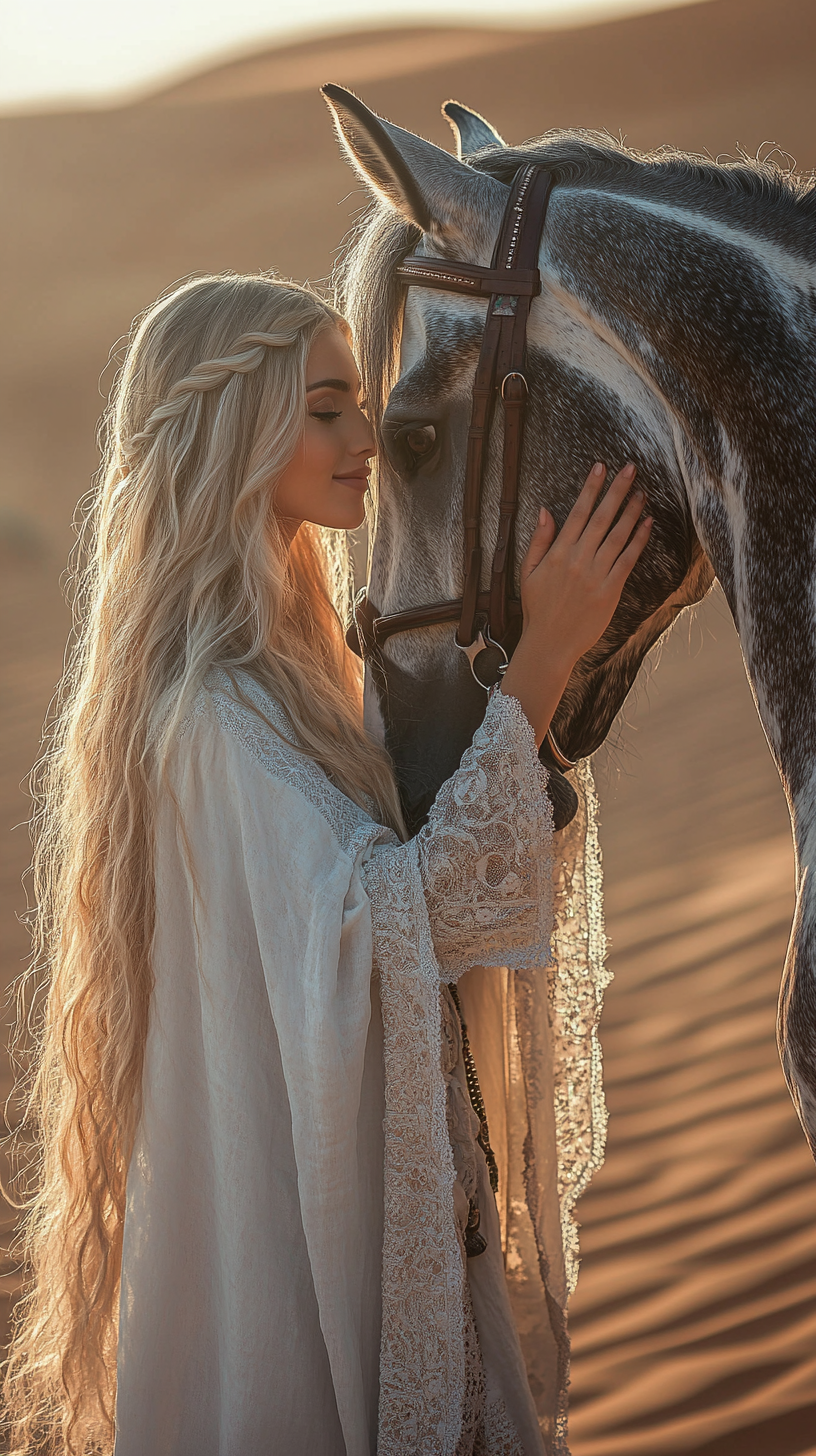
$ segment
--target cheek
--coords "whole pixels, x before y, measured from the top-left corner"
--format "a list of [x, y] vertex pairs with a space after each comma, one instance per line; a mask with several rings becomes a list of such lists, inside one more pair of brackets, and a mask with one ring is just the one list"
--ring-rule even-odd
[[330, 428], [313, 422], [305, 430], [303, 460], [304, 474], [313, 478], [332, 475], [340, 452], [337, 439]]

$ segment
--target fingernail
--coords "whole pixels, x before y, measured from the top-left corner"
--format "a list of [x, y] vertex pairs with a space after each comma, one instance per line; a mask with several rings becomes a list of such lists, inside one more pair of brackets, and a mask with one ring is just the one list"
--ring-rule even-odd
[[545, 523], [547, 515], [547, 509], [542, 507], [539, 512], [538, 521], [539, 525], [543, 525]]
[[645, 491], [640, 487], [638, 487], [634, 490], [633, 495], [635, 499], [641, 501], [641, 502], [645, 500]]
[[599, 462], [594, 465], [591, 473], [595, 477], [599, 477], [603, 475], [604, 471], [604, 465]]
[[628, 462], [624, 468], [623, 472], [622, 472], [625, 477], [630, 478], [635, 474], [636, 467], [632, 462]]

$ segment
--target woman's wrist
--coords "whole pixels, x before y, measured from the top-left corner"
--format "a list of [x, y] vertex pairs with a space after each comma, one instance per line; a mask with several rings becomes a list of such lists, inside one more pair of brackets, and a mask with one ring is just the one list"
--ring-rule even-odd
[[552, 634], [545, 634], [541, 630], [525, 624], [511, 661], [520, 655], [525, 667], [535, 664], [553, 677], [566, 680], [570, 675], [579, 655], [559, 640], [553, 640]]
[[533, 729], [538, 747], [542, 743], [569, 679], [574, 663], [569, 657], [557, 648], [537, 642], [524, 632], [501, 681], [501, 691], [518, 700]]

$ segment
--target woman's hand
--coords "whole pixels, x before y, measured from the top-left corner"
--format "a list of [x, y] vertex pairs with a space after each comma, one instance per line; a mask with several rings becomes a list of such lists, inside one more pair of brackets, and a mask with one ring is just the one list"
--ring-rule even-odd
[[518, 698], [541, 744], [575, 663], [604, 633], [617, 606], [626, 581], [649, 538], [653, 518], [640, 519], [644, 503], [643, 493], [635, 489], [616, 523], [615, 519], [635, 478], [635, 466], [629, 463], [615, 478], [600, 505], [595, 506], [606, 477], [605, 466], [596, 463], [559, 534], [552, 516], [543, 509], [521, 569], [521, 590], [524, 621], [522, 637], [504, 676], [502, 690]]

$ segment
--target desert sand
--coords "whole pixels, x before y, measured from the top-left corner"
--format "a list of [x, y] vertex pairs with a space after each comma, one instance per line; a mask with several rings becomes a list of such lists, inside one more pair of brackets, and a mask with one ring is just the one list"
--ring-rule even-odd
[[[0, 565], [2, 713], [0, 760], [0, 977], [10, 985], [26, 957], [20, 878], [27, 859], [25, 778], [60, 665], [68, 618], [59, 588], [75, 502], [87, 488], [96, 463], [94, 430], [115, 365], [108, 355], [138, 312], [173, 281], [194, 271], [275, 266], [285, 275], [326, 279], [344, 234], [365, 200], [338, 153], [316, 86], [327, 79], [353, 86], [378, 111], [448, 147], [451, 139], [438, 104], [451, 95], [483, 111], [511, 142], [569, 124], [605, 128], [642, 148], [667, 143], [716, 155], [776, 142], [805, 170], [816, 165], [812, 80], [816, 58], [816, 13], [807, 0], [712, 0], [706, 4], [557, 33], [415, 30], [326, 38], [232, 63], [133, 104], [107, 110], [0, 118], [0, 172], [4, 205]], [[775, 1001], [793, 905], [791, 848], [786, 807], [749, 694], [728, 609], [716, 592], [649, 665], [596, 765], [601, 796], [613, 981], [601, 1026], [611, 1120], [607, 1162], [580, 1206], [584, 1263], [573, 1310], [573, 1456], [816, 1456], [816, 1176], [784, 1085], [774, 1042]], [[10, 1256], [0, 1273], [5, 1316], [18, 1285]]]

